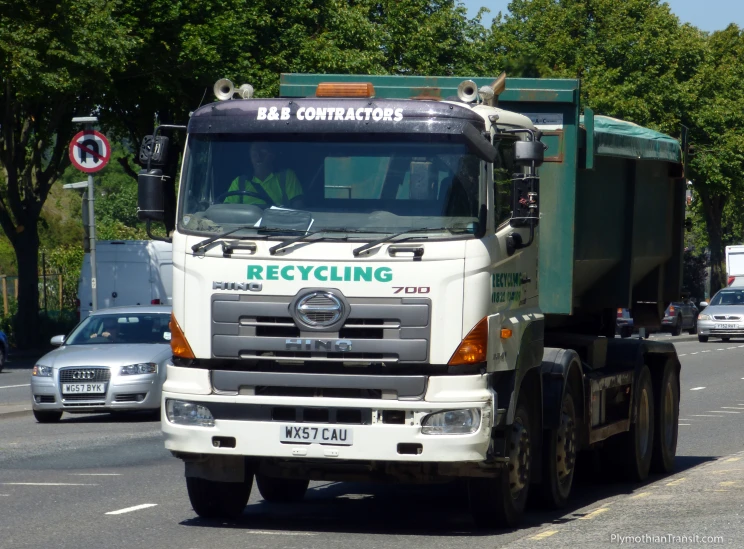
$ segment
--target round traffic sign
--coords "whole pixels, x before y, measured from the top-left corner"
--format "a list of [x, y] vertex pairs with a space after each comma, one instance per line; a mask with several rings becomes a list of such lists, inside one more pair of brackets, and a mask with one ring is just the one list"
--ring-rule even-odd
[[110, 158], [111, 149], [107, 138], [102, 134], [93, 130], [84, 130], [75, 135], [72, 140], [69, 147], [69, 156], [72, 163], [76, 168], [84, 172], [89, 173], [97, 172], [106, 166]]

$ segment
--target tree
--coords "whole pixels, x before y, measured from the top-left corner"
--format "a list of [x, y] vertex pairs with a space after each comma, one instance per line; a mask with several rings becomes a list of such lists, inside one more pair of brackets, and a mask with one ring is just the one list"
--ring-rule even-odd
[[52, 186], [69, 162], [67, 155], [68, 141], [74, 133], [71, 118], [76, 115], [89, 115], [101, 99], [112, 68], [126, 63], [126, 55], [135, 42], [129, 26], [117, 17], [119, 2], [112, 0], [60, 0], [52, 3], [39, 0], [0, 0], [0, 77], [2, 85], [0, 100], [0, 225], [13, 246], [17, 260], [19, 279], [18, 344], [22, 346], [34, 345], [37, 331], [33, 329], [38, 315], [38, 260], [39, 238], [38, 226], [41, 210]]
[[[733, 206], [741, 205], [741, 194], [744, 189], [744, 102], [744, 67], [741, 62], [744, 51], [744, 32], [732, 23], [727, 29], [714, 33], [708, 37], [705, 61], [689, 86], [696, 92], [695, 108], [690, 111], [689, 121], [692, 150], [689, 178], [694, 181], [694, 189], [700, 200], [700, 207], [704, 215], [711, 262], [711, 295], [726, 285], [723, 252], [725, 244], [740, 243], [742, 217], [741, 210]], [[737, 227], [736, 235], [727, 230], [727, 225]]]

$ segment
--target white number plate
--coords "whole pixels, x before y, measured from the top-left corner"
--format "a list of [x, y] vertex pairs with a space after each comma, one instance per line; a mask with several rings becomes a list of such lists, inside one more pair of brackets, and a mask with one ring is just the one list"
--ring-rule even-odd
[[348, 428], [317, 425], [312, 426], [308, 425], [282, 425], [280, 428], [280, 440], [283, 442], [293, 442], [316, 443], [335, 445], [353, 445], [352, 429]]
[[738, 325], [734, 324], [716, 324], [715, 327], [715, 329], [736, 329]]
[[74, 394], [97, 393], [105, 393], [105, 383], [65, 383], [62, 387], [62, 392], [65, 394]]

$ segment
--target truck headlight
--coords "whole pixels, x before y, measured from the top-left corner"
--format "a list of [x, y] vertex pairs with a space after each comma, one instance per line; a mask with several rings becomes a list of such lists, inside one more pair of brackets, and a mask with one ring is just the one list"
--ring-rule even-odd
[[134, 375], [156, 373], [158, 372], [158, 365], [155, 363], [139, 363], [130, 365], [122, 366], [120, 372], [121, 375]]
[[35, 365], [33, 368], [32, 375], [36, 377], [51, 377], [53, 370], [51, 366]]
[[475, 408], [471, 409], [466, 409], [442, 411], [428, 415], [422, 421], [422, 434], [440, 435], [459, 434], [470, 434], [476, 432], [480, 426], [481, 418], [481, 414], [480, 409]]
[[166, 399], [166, 414], [169, 421], [174, 424], [207, 427], [212, 427], [215, 425], [214, 418], [209, 409], [204, 406], [190, 402], [178, 400]]
[[705, 314], [702, 313], [698, 315], [698, 320], [710, 320], [712, 316]]

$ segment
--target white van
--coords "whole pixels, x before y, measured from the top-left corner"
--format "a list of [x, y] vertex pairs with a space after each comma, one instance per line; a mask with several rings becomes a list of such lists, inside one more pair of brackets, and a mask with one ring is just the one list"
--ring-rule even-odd
[[727, 277], [727, 286], [744, 286], [744, 245], [732, 245], [725, 248], [726, 267]]
[[[97, 287], [97, 303], [98, 309], [121, 306], [159, 304], [172, 305], [172, 244], [160, 241], [140, 240], [136, 241], [96, 241]], [[85, 253], [78, 289], [79, 312], [81, 321], [88, 316], [92, 308], [92, 300], [90, 253]]]

